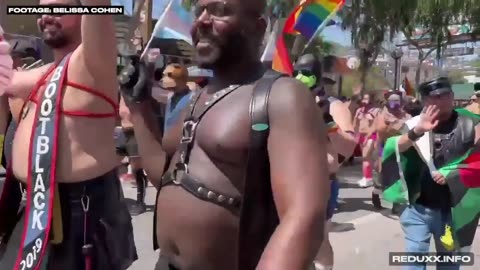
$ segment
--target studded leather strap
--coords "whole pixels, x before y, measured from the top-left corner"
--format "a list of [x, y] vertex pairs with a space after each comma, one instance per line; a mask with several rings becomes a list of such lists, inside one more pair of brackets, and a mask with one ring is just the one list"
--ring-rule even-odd
[[182, 171], [178, 171], [171, 173], [166, 173], [162, 180], [162, 186], [175, 185], [179, 185], [187, 191], [196, 197], [202, 200], [210, 202], [224, 207], [231, 210], [239, 210], [241, 203], [241, 198], [237, 196], [232, 196], [224, 194], [208, 187], [202, 184], [197, 180], [193, 178], [190, 174], [183, 173]]

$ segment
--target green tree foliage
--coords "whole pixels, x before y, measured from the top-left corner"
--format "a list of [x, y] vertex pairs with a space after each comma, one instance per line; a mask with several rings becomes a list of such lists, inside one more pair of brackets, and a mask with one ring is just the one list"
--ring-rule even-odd
[[[468, 0], [398, 0], [397, 3], [401, 7], [397, 12], [397, 19], [393, 26], [397, 28], [404, 35], [410, 46], [414, 47], [419, 52], [415, 82], [416, 86], [420, 83], [420, 79], [422, 63], [434, 52], [440, 57], [450, 38], [450, 35], [448, 27], [453, 24], [464, 24], [467, 11], [470, 9], [472, 1]], [[418, 40], [424, 40], [431, 44], [431, 47], [425, 48]], [[415, 36], [416, 28], [425, 30], [419, 36]]]
[[[364, 92], [380, 92], [387, 89], [391, 88], [390, 84], [384, 76], [379, 68], [373, 66], [367, 73], [365, 80], [365, 87]], [[353, 73], [347, 74], [343, 76], [342, 90], [341, 94], [348, 97], [352, 96], [352, 91], [354, 88], [362, 83], [362, 72], [358, 71], [354, 71]]]
[[448, 73], [448, 77], [449, 79], [452, 84], [462, 84], [467, 83], [467, 81], [464, 77], [464, 73], [462, 71], [456, 70], [455, 71], [451, 71]]

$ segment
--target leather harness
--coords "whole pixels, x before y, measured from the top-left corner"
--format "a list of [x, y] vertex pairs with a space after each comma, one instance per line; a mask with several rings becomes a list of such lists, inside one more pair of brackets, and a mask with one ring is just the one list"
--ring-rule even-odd
[[[165, 173], [162, 179], [161, 186], [176, 185], [180, 186], [199, 199], [210, 202], [234, 211], [238, 211], [241, 207], [242, 197], [222, 193], [201, 183], [201, 182], [190, 175], [188, 166], [190, 159], [191, 152], [193, 148], [198, 125], [207, 112], [217, 103], [231, 93], [240, 87], [240, 85], [232, 85], [215, 93], [212, 98], [205, 102], [205, 107], [201, 110], [196, 110], [200, 97], [204, 90], [198, 92], [193, 95], [189, 107], [189, 112], [183, 124], [182, 135], [179, 147], [179, 160], [175, 165], [173, 171]], [[262, 81], [272, 73], [267, 71], [263, 78], [259, 80], [254, 89], [250, 107], [250, 114], [252, 115], [253, 102], [255, 104], [255, 93]], [[274, 74], [271, 80], [266, 80], [271, 84], [282, 75]], [[267, 100], [262, 100], [262, 105], [266, 104]], [[260, 96], [259, 98], [265, 98], [265, 96]], [[263, 89], [265, 86], [261, 86]]]
[[191, 153], [194, 143], [198, 124], [206, 113], [219, 101], [240, 87], [240, 85], [232, 85], [214, 94], [211, 99], [205, 102], [206, 107], [202, 110], [198, 112], [195, 109], [200, 97], [204, 90], [196, 93], [192, 98], [189, 108], [189, 112], [183, 124], [182, 136], [179, 147], [180, 158], [172, 172], [167, 172], [162, 179], [161, 187], [169, 185], [179, 185], [196, 197], [202, 200], [214, 203], [230, 209], [238, 209], [241, 202], [241, 198], [221, 193], [200, 183], [189, 174], [188, 166]]

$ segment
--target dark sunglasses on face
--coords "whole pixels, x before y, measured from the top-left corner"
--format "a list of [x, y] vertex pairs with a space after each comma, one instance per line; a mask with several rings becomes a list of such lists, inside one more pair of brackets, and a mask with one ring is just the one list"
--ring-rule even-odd
[[305, 76], [310, 76], [314, 75], [311, 71], [307, 70], [297, 70], [299, 71], [294, 71], [294, 75], [293, 73], [294, 77], [295, 77], [300, 74], [304, 75]]
[[194, 8], [194, 15], [197, 19], [198, 18], [206, 11], [208, 15], [214, 18], [221, 19], [230, 16], [234, 14], [234, 9], [232, 5], [226, 2], [222, 1], [218, 1], [216, 2], [212, 2], [208, 3], [205, 5], [199, 5], [197, 4]]

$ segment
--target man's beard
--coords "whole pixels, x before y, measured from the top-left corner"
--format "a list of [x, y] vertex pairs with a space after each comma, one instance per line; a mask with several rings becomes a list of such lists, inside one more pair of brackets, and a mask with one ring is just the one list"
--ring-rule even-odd
[[59, 35], [54, 37], [43, 38], [44, 43], [53, 49], [60, 49], [66, 47], [70, 42], [66, 36], [62, 34]]
[[240, 31], [238, 32], [232, 33], [227, 36], [222, 40], [214, 37], [208, 37], [209, 43], [211, 50], [208, 55], [202, 55], [197, 52], [196, 54], [196, 58], [198, 65], [200, 68], [217, 70], [222, 69], [243, 60], [247, 57], [247, 58], [251, 58], [251, 49], [249, 44], [251, 44], [251, 40], [247, 39], [245, 34]]
[[55, 49], [60, 49], [66, 47], [70, 42], [69, 38], [59, 29], [52, 33], [53, 32], [45, 32], [42, 28], [42, 38], [45, 44], [49, 46], [50, 48]]

